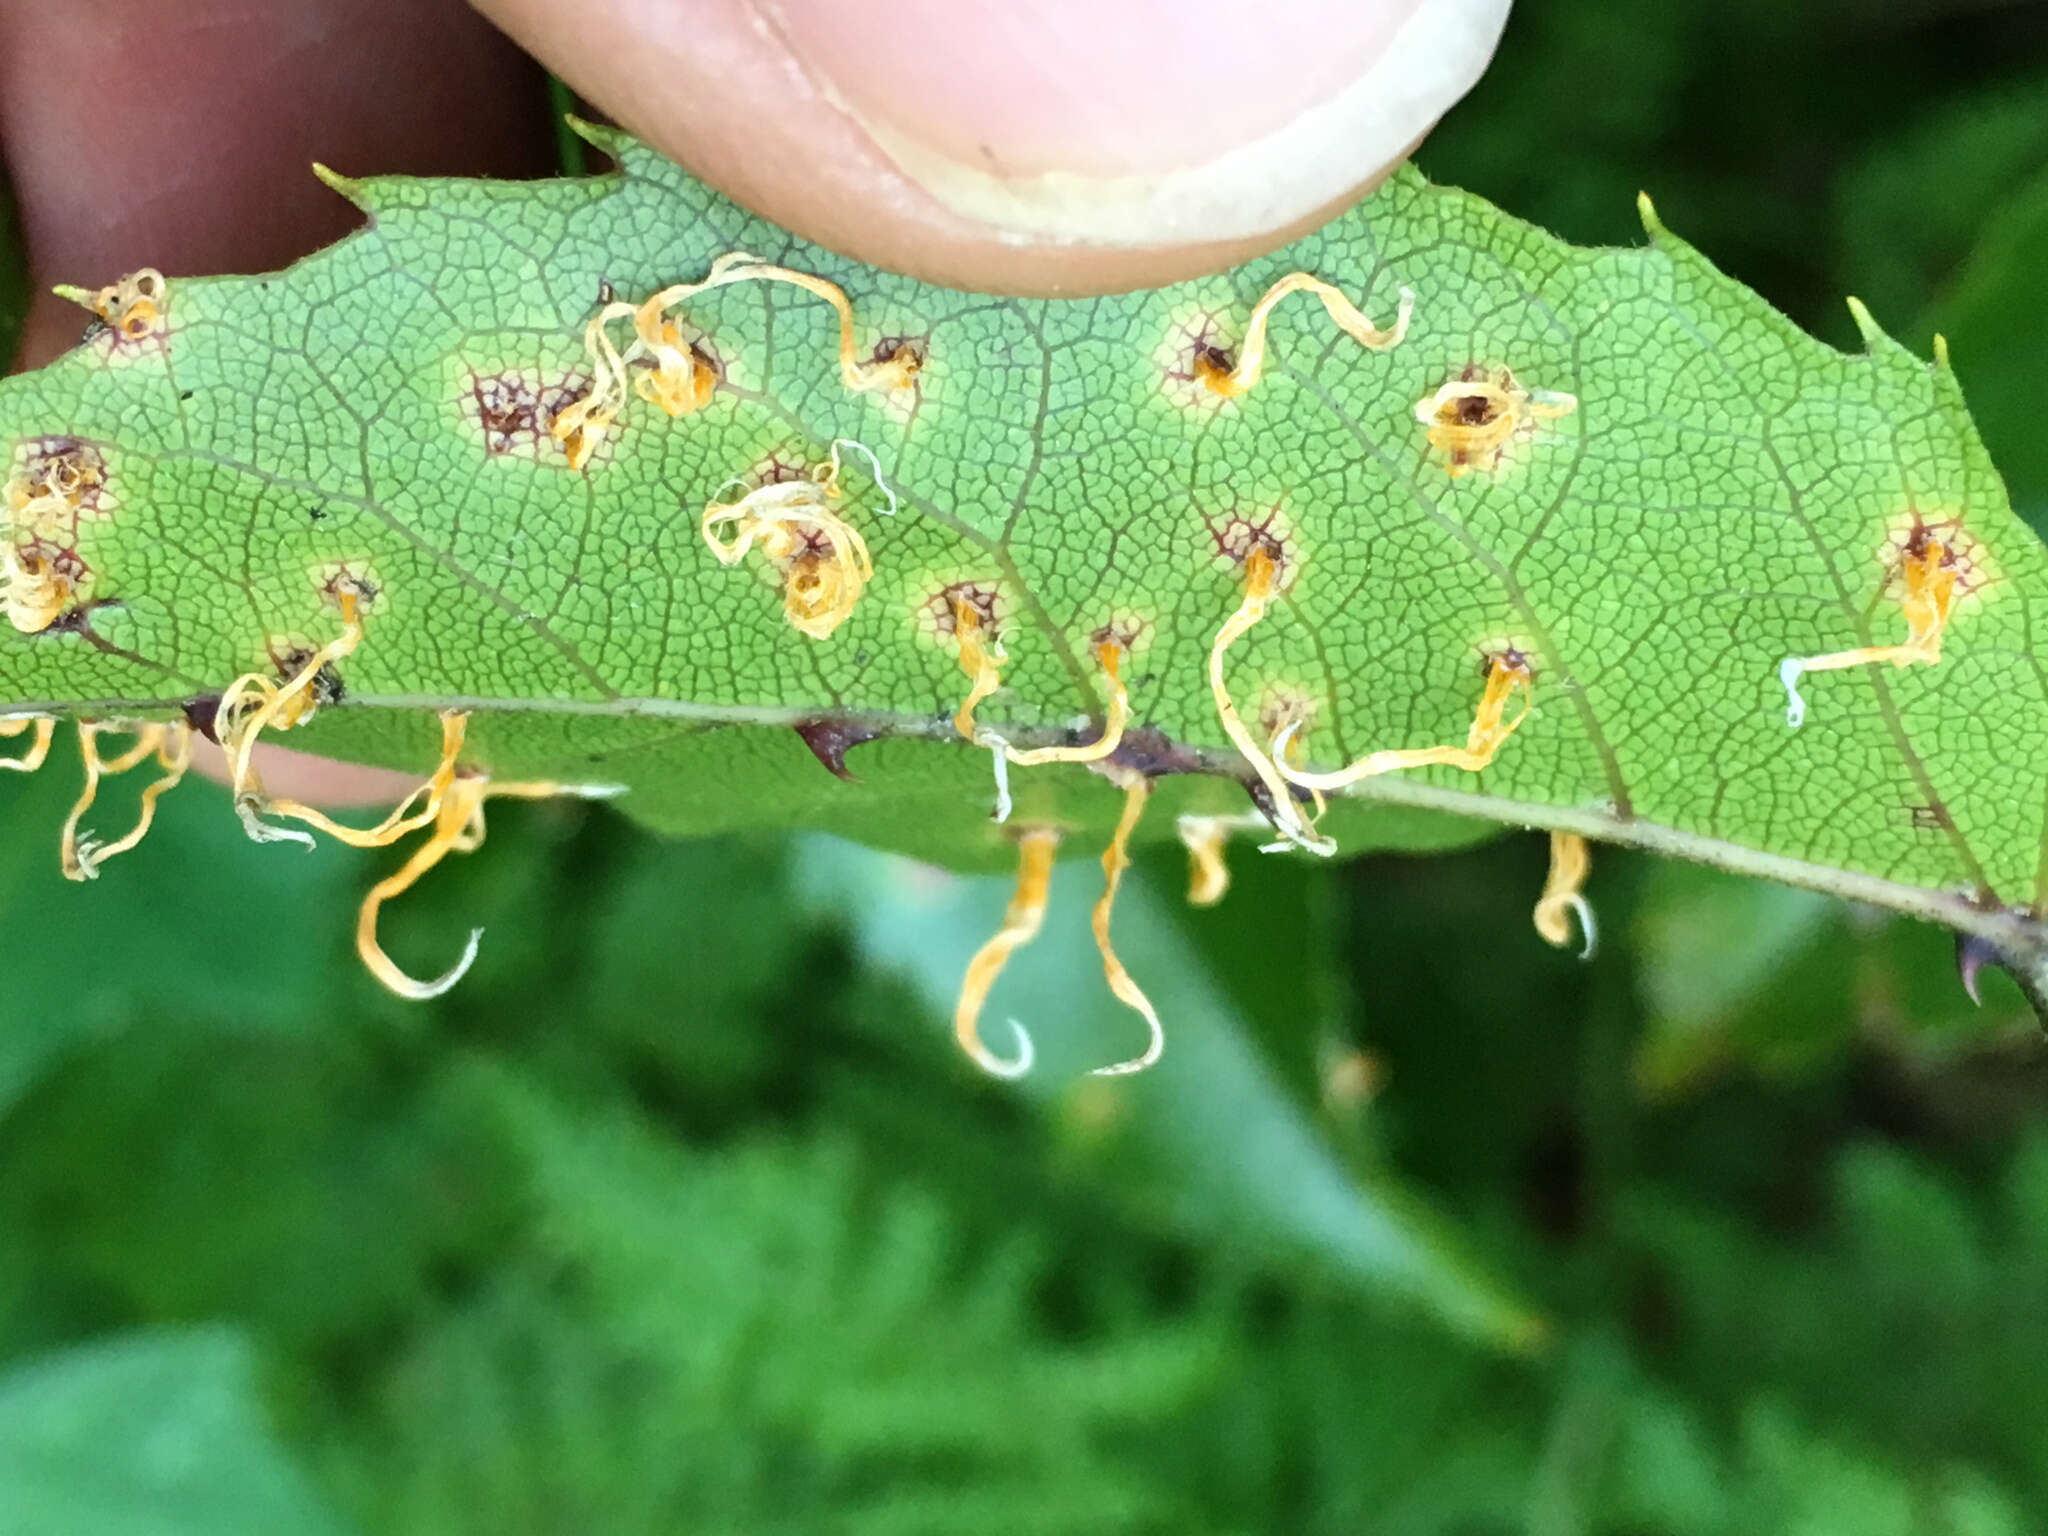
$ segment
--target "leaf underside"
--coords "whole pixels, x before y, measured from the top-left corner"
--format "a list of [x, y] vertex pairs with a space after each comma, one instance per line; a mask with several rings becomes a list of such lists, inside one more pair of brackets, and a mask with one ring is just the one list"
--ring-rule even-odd
[[[664, 831], [811, 825], [964, 867], [1005, 863], [1016, 827], [1049, 821], [1104, 834], [1119, 797], [1084, 767], [1017, 768], [1010, 826], [990, 824], [990, 759], [951, 728], [966, 683], [935, 600], [956, 582], [994, 592], [1006, 665], [980, 720], [1021, 745], [1092, 739], [1104, 709], [1090, 638], [1110, 624], [1130, 629], [1133, 732], [1118, 762], [1163, 777], [1145, 836], [1170, 836], [1173, 811], [1246, 812], [1249, 772], [1221, 728], [1205, 679], [1210, 642], [1243, 595], [1244, 569], [1225, 552], [1238, 519], [1284, 537], [1291, 575], [1271, 614], [1229, 653], [1230, 686], [1246, 718], [1307, 710], [1306, 762], [1327, 770], [1367, 751], [1464, 740], [1486, 649], [1512, 643], [1533, 661], [1535, 711], [1479, 775], [1438, 767], [1363, 780], [1323, 822], [1345, 850], [1456, 841], [1444, 814], [1580, 832], [1861, 897], [1976, 931], [2015, 955], [2036, 953], [2048, 784], [2048, 683], [2031, 616], [2048, 598], [2048, 553], [2012, 514], [1946, 363], [1925, 364], [1869, 326], [1867, 352], [1847, 357], [1810, 338], [1654, 223], [1645, 249], [1579, 250], [1408, 171], [1323, 231], [1224, 276], [1126, 297], [1034, 302], [944, 291], [848, 262], [759, 222], [625, 137], [598, 134], [618, 173], [532, 184], [384, 179], [345, 183], [371, 227], [278, 276], [172, 280], [164, 336], [138, 344], [104, 333], [43, 370], [0, 382], [0, 448], [18, 463], [43, 438], [85, 439], [105, 462], [105, 491], [75, 529], [89, 596], [45, 633], [0, 635], [0, 711], [158, 720], [338, 628], [318, 575], [344, 564], [377, 584], [361, 648], [340, 667], [346, 695], [288, 740], [328, 754], [425, 771], [436, 755], [432, 710], [473, 711], [466, 758], [502, 776], [622, 783], [621, 809]], [[913, 390], [854, 394], [840, 384], [833, 310], [787, 285], [741, 283], [690, 299], [681, 318], [720, 376], [708, 405], [676, 420], [636, 398], [616, 435], [578, 472], [545, 426], [589, 376], [582, 331], [606, 292], [634, 302], [739, 250], [838, 282], [854, 303], [860, 349], [908, 337], [926, 358]], [[876, 577], [839, 631], [820, 642], [791, 628], [768, 564], [718, 565], [697, 527], [707, 500], [773, 465], [816, 465], [842, 437], [873, 450], [899, 512], [855, 459], [841, 512], [872, 548]], [[1812, 675], [1808, 723], [1787, 729], [1780, 660], [1902, 639], [1895, 552], [1916, 517], [1967, 550], [1971, 573], [1939, 664]], [[1451, 476], [1414, 408], [1451, 378], [1499, 369], [1580, 404], [1472, 473]], [[1362, 349], [1302, 296], [1277, 308], [1264, 381], [1228, 401], [1189, 383], [1195, 349], [1235, 346], [1253, 303], [1294, 270], [1328, 279], [1383, 323], [1412, 288], [1413, 326], [1389, 352]], [[854, 742], [848, 784], [820, 768], [834, 743]]]

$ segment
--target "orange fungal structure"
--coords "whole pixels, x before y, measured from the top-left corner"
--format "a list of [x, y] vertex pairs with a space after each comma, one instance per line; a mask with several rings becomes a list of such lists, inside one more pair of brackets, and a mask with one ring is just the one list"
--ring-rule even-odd
[[493, 798], [542, 799], [569, 796], [588, 799], [605, 798], [620, 792], [619, 786], [562, 784], [551, 781], [499, 782], [482, 772], [454, 773], [446, 760], [434, 780], [432, 831], [397, 872], [376, 883], [365, 896], [358, 913], [356, 947], [363, 964], [378, 981], [397, 996], [411, 1000], [428, 1000], [446, 993], [465, 976], [478, 954], [483, 929], [472, 929], [459, 960], [441, 976], [422, 981], [407, 974], [385, 953], [378, 936], [378, 920], [384, 903], [408, 890], [452, 852], [471, 852], [482, 844], [486, 837], [485, 802]]
[[[1486, 767], [1527, 716], [1531, 701], [1534, 674], [1521, 652], [1511, 649], [1493, 653], [1488, 659], [1486, 686], [1464, 745], [1376, 751], [1331, 774], [1302, 772], [1285, 761], [1285, 750], [1297, 728], [1290, 724], [1275, 741], [1274, 752], [1280, 759], [1277, 772], [1291, 784], [1331, 793], [1372, 776], [1423, 766], [1445, 765], [1476, 773]], [[1506, 715], [1508, 704], [1519, 694], [1522, 708], [1510, 719]]]
[[1018, 839], [1018, 872], [1016, 888], [999, 929], [972, 958], [964, 976], [955, 1011], [955, 1033], [962, 1051], [981, 1069], [997, 1077], [1013, 1079], [1028, 1074], [1036, 1058], [1029, 1033], [1014, 1019], [1009, 1021], [1017, 1043], [1017, 1055], [1008, 1059], [997, 1057], [980, 1041], [978, 1020], [990, 992], [1012, 954], [1038, 936], [1048, 903], [1051, 874], [1060, 836], [1056, 828], [1034, 827], [1024, 829]]
[[1541, 938], [1554, 947], [1563, 948], [1571, 944], [1571, 917], [1576, 915], [1582, 940], [1580, 959], [1591, 959], [1597, 947], [1597, 927], [1592, 909], [1582, 892], [1590, 871], [1590, 851], [1585, 837], [1570, 833], [1553, 831], [1550, 835], [1550, 858], [1546, 882], [1533, 911], [1533, 924]]
[[[60, 868], [67, 880], [82, 881], [97, 878], [100, 864], [138, 845], [151, 829], [158, 799], [181, 782], [191, 762], [193, 731], [182, 721], [167, 725], [79, 720], [77, 729], [85, 776], [82, 792], [70, 811], [60, 833]], [[82, 817], [94, 803], [102, 777], [123, 774], [155, 756], [160, 775], [142, 791], [138, 821], [128, 833], [111, 843], [101, 844], [81, 832]], [[99, 737], [107, 733], [135, 735], [133, 746], [111, 758], [100, 756]]]
[[20, 757], [0, 757], [0, 771], [36, 772], [46, 761], [54, 739], [57, 722], [52, 716], [13, 716], [0, 719], [0, 739], [10, 739], [32, 733], [31, 744]]
[[1093, 1070], [1091, 1076], [1116, 1076], [1145, 1071], [1159, 1060], [1164, 1048], [1164, 1029], [1156, 1009], [1114, 951], [1110, 931], [1112, 913], [1124, 871], [1129, 868], [1128, 845], [1145, 808], [1150, 789], [1149, 781], [1138, 773], [1113, 771], [1109, 776], [1125, 790], [1125, 800], [1120, 819], [1102, 859], [1106, 885], [1091, 914], [1091, 925], [1104, 968], [1106, 981], [1115, 996], [1144, 1019], [1148, 1028], [1148, 1045], [1138, 1056]]
[[1264, 618], [1280, 579], [1280, 564], [1264, 540], [1254, 539], [1244, 557], [1244, 595], [1239, 607], [1218, 631], [1210, 650], [1208, 672], [1213, 703], [1223, 728], [1270, 794], [1274, 825], [1283, 842], [1329, 857], [1337, 851], [1334, 841], [1315, 832], [1311, 824], [1304, 821], [1289, 784], [1271, 755], [1258, 743], [1240, 717], [1225, 680], [1224, 661], [1229, 648]]

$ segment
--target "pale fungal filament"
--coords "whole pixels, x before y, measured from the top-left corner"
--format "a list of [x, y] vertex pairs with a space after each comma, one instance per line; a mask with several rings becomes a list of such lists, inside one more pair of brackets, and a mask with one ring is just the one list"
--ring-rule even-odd
[[353, 653], [362, 639], [359, 587], [345, 580], [333, 591], [343, 619], [342, 634], [315, 650], [283, 684], [257, 673], [242, 674], [225, 689], [216, 710], [215, 734], [226, 759], [237, 811], [252, 841], [298, 841], [312, 847], [311, 835], [268, 825], [259, 818], [264, 804], [262, 785], [251, 761], [254, 749], [265, 728], [289, 729], [312, 717], [319, 705], [317, 687], [323, 668]]
[[636, 332], [644, 345], [660, 315], [672, 306], [705, 291], [745, 281], [785, 282], [825, 300], [835, 309], [839, 322], [839, 368], [843, 385], [851, 392], [908, 387], [915, 379], [923, 363], [915, 348], [900, 345], [890, 357], [861, 365], [856, 359], [855, 322], [850, 302], [841, 287], [815, 275], [775, 265], [743, 252], [732, 252], [715, 259], [706, 278], [696, 283], [675, 285], [652, 296], [636, 311]]
[[0, 771], [35, 772], [45, 763], [53, 743], [57, 722], [52, 716], [16, 716], [0, 719], [0, 739], [11, 739], [33, 730], [33, 740], [28, 750], [18, 758], [0, 758]]
[[1539, 935], [1553, 947], [1567, 947], [1571, 941], [1570, 917], [1576, 914], [1582, 939], [1580, 958], [1589, 961], [1596, 951], [1598, 932], [1593, 911], [1582, 890], [1590, 872], [1590, 850], [1585, 838], [1576, 834], [1554, 831], [1550, 835], [1550, 862], [1545, 884], [1533, 911], [1533, 923]]
[[983, 738], [992, 753], [992, 767], [995, 795], [990, 820], [999, 825], [1007, 823], [1013, 807], [1008, 775], [1007, 743], [992, 733], [985, 733]]
[[469, 852], [480, 846], [486, 837], [485, 801], [495, 798], [544, 799], [564, 795], [599, 799], [622, 792], [619, 785], [569, 785], [546, 781], [500, 783], [481, 773], [454, 777], [439, 801], [431, 834], [396, 873], [376, 883], [365, 896], [359, 911], [356, 940], [359, 957], [374, 977], [395, 995], [412, 1000], [427, 1000], [444, 994], [460, 981], [476, 959], [483, 929], [472, 929], [458, 963], [440, 976], [424, 982], [409, 976], [386, 955], [376, 933], [382, 903], [407, 891], [450, 852]]
[[1264, 618], [1276, 585], [1278, 565], [1264, 543], [1254, 542], [1245, 557], [1244, 596], [1239, 607], [1218, 631], [1210, 652], [1208, 673], [1213, 702], [1223, 728], [1270, 793], [1274, 824], [1284, 842], [1326, 856], [1336, 853], [1336, 843], [1320, 835], [1304, 822], [1287, 781], [1281, 777], [1281, 770], [1244, 725], [1233, 702], [1224, 677], [1224, 662], [1227, 649]]
[[[765, 556], [783, 572], [785, 617], [794, 628], [815, 639], [827, 639], [852, 612], [874, 569], [863, 537], [829, 506], [840, 497], [841, 448], [849, 445], [874, 458], [862, 445], [841, 439], [834, 443], [829, 462], [816, 466], [807, 477], [757, 486], [732, 503], [707, 502], [701, 525], [702, 536], [721, 566], [736, 566], [758, 542]], [[889, 513], [895, 511], [895, 498], [875, 465], [877, 485], [890, 497]], [[715, 530], [727, 524], [734, 526], [730, 540], [722, 540]]]
[[1267, 825], [1261, 817], [1186, 814], [1179, 817], [1176, 826], [1178, 836], [1189, 855], [1190, 866], [1187, 899], [1190, 905], [1204, 907], [1216, 905], [1225, 897], [1230, 885], [1230, 874], [1225, 855], [1226, 844], [1235, 831], [1261, 831]]
[[1789, 658], [1780, 664], [1780, 679], [1788, 695], [1787, 722], [1794, 730], [1803, 724], [1806, 703], [1797, 686], [1803, 673], [1886, 663], [1901, 667], [1914, 664], [1934, 665], [1940, 661], [1943, 634], [1951, 616], [1957, 592], [1958, 573], [1954, 551], [1922, 529], [1917, 529], [1908, 543], [1899, 569], [1905, 590], [1899, 602], [1908, 627], [1905, 641], [1890, 646], [1866, 646], [1816, 657]]
[[1123, 873], [1129, 867], [1128, 844], [1149, 798], [1150, 782], [1138, 773], [1127, 773], [1114, 778], [1125, 790], [1124, 808], [1110, 843], [1102, 858], [1106, 886], [1091, 915], [1091, 924], [1104, 967], [1107, 983], [1117, 998], [1145, 1018], [1149, 1032], [1148, 1046], [1139, 1056], [1093, 1070], [1090, 1075], [1125, 1075], [1145, 1070], [1158, 1061], [1164, 1049], [1164, 1030], [1156, 1009], [1117, 956], [1110, 939], [1111, 916]]
[[91, 292], [72, 285], [60, 285], [54, 289], [56, 295], [89, 308], [124, 340], [140, 340], [162, 332], [168, 298], [166, 279], [157, 269], [145, 268], [123, 278], [116, 283]]
[[[1489, 660], [1486, 686], [1464, 745], [1378, 751], [1365, 756], [1343, 770], [1321, 774], [1301, 772], [1284, 760], [1286, 749], [1299, 724], [1289, 724], [1274, 741], [1275, 755], [1283, 758], [1277, 771], [1290, 783], [1317, 790], [1337, 791], [1366, 778], [1416, 767], [1444, 765], [1475, 773], [1489, 765], [1500, 747], [1526, 719], [1532, 702], [1533, 674], [1525, 657], [1513, 650], [1496, 653]], [[1507, 705], [1519, 693], [1522, 706], [1512, 719], [1505, 718]]]
[[0, 588], [4, 588], [7, 617], [12, 626], [22, 633], [37, 634], [49, 628], [71, 606], [83, 568], [76, 558], [37, 539], [26, 544], [10, 537], [0, 558]]
[[[663, 288], [638, 305], [617, 301], [605, 304], [586, 327], [585, 342], [593, 377], [587, 394], [557, 412], [549, 430], [564, 445], [572, 469], [581, 469], [627, 405], [630, 365], [645, 359], [653, 365], [634, 382], [639, 395], [673, 417], [692, 413], [708, 404], [716, 388], [717, 370], [693, 347], [687, 346], [668, 310], [700, 293], [748, 280], [788, 283], [829, 302], [839, 318], [839, 370], [843, 385], [852, 392], [904, 388], [913, 383], [924, 362], [919, 352], [906, 343], [887, 357], [863, 364], [857, 361], [853, 309], [843, 290], [826, 279], [772, 264], [741, 251], [717, 257], [704, 280]], [[610, 339], [609, 325], [622, 318], [632, 318], [634, 335], [622, 353]]]
[[964, 976], [955, 1012], [955, 1032], [962, 1051], [981, 1069], [997, 1077], [1015, 1079], [1029, 1073], [1034, 1061], [1034, 1048], [1028, 1032], [1014, 1018], [1008, 1021], [1017, 1041], [1017, 1056], [1008, 1060], [993, 1055], [979, 1038], [979, 1017], [992, 988], [1012, 953], [1037, 937], [1047, 907], [1054, 856], [1061, 835], [1053, 828], [1027, 828], [1018, 839], [1018, 880], [1001, 928], [973, 957]]
[[442, 734], [441, 758], [434, 772], [373, 827], [359, 828], [337, 822], [316, 808], [291, 799], [277, 799], [266, 794], [252, 768], [248, 793], [255, 802], [253, 809], [260, 814], [284, 816], [299, 820], [347, 845], [365, 850], [387, 846], [435, 820], [441, 803], [455, 779], [457, 759], [465, 740], [468, 715], [456, 711], [441, 714]]
[[1125, 651], [1122, 642], [1112, 637], [1101, 641], [1095, 646], [1096, 661], [1110, 685], [1111, 699], [1102, 734], [1094, 743], [1076, 747], [1059, 746], [1025, 750], [1005, 749], [1010, 762], [1020, 766], [1034, 766], [1055, 763], [1091, 763], [1107, 758], [1117, 750], [1131, 716], [1128, 691], [1120, 673]]
[[1570, 393], [1525, 389], [1507, 367], [1488, 374], [1470, 368], [1415, 405], [1415, 417], [1428, 428], [1427, 441], [1442, 457], [1447, 473], [1457, 479], [1476, 469], [1491, 470], [1498, 468], [1506, 449], [1517, 433], [1539, 422], [1560, 419], [1575, 412], [1580, 402]]
[[1401, 288], [1395, 325], [1386, 329], [1378, 328], [1335, 286], [1302, 272], [1292, 273], [1272, 285], [1251, 312], [1236, 365], [1226, 372], [1207, 350], [1196, 355], [1194, 374], [1213, 393], [1228, 399], [1243, 395], [1256, 386], [1263, 377], [1270, 315], [1279, 302], [1292, 293], [1306, 291], [1318, 296], [1333, 323], [1370, 351], [1389, 351], [1404, 340], [1413, 314], [1415, 297], [1411, 289]]
[[[181, 781], [191, 761], [192, 731], [188, 725], [104, 723], [81, 720], [78, 724], [80, 751], [85, 773], [85, 783], [60, 832], [60, 868], [67, 880], [82, 881], [97, 878], [99, 864], [140, 844], [152, 825], [157, 800]], [[117, 776], [134, 768], [154, 754], [162, 773], [143, 790], [137, 825], [114, 843], [102, 845], [80, 832], [81, 819], [94, 802], [102, 776]], [[136, 735], [135, 744], [112, 758], [101, 758], [97, 739], [105, 733]]]

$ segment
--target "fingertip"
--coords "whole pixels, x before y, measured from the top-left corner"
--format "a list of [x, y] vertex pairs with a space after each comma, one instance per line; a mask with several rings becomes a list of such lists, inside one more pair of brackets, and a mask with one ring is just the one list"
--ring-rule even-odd
[[1021, 16], [1004, 7], [959, 7], [950, 0], [693, 0], [688, 4], [650, 0], [475, 0], [481, 9], [617, 120], [753, 210], [841, 253], [950, 286], [1013, 293], [1105, 292], [1154, 285], [1233, 265], [1317, 226], [1386, 175], [1483, 70], [1506, 17], [1509, 0], [1268, 0], [1253, 23], [1235, 0], [1056, 0]]

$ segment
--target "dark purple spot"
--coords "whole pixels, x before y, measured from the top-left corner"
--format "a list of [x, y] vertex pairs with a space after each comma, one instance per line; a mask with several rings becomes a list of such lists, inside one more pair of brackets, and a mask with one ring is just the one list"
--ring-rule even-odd
[[845, 766], [845, 755], [851, 748], [882, 737], [886, 732], [879, 727], [842, 718], [820, 717], [796, 723], [794, 729], [821, 764], [836, 777], [847, 782], [858, 782]]

